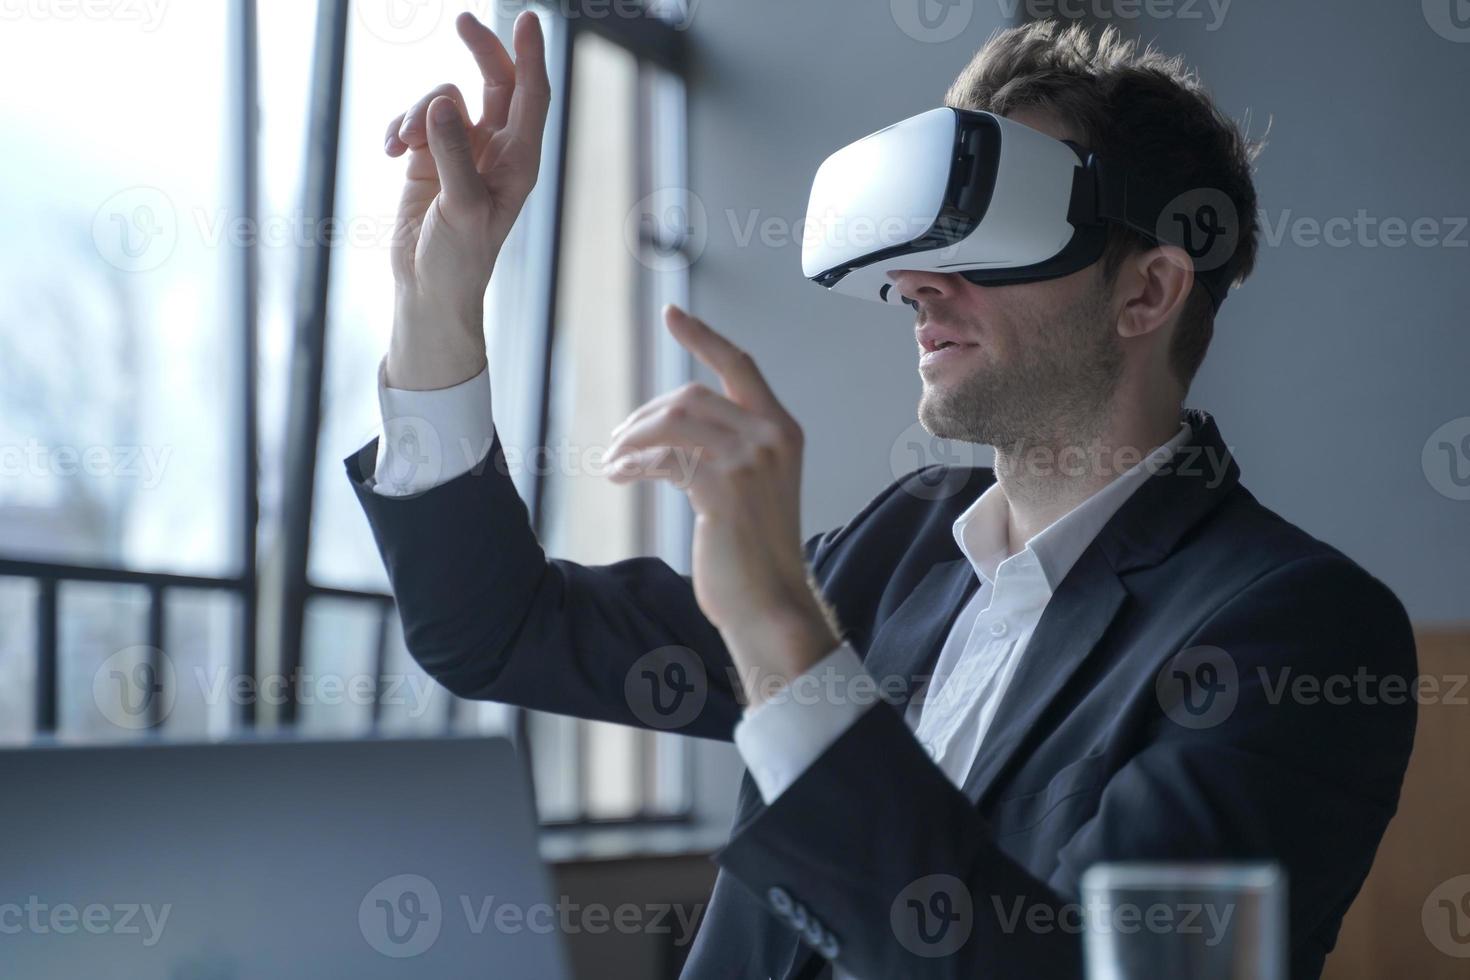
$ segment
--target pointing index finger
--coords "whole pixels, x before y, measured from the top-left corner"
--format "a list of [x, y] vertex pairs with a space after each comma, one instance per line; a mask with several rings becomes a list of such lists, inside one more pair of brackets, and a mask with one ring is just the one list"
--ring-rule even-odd
[[762, 410], [782, 416], [786, 413], [752, 358], [743, 350], [702, 321], [673, 304], [664, 306], [665, 321], [678, 342], [720, 377], [727, 396], [737, 403], [754, 410]]

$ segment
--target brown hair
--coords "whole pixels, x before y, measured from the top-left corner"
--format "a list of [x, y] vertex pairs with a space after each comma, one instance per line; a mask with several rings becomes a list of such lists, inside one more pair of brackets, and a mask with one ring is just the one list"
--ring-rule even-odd
[[[1235, 283], [1243, 282], [1253, 269], [1257, 247], [1257, 201], [1251, 167], [1264, 142], [1249, 140], [1237, 124], [1221, 112], [1184, 61], [1122, 38], [1113, 26], [1095, 34], [1082, 25], [1043, 20], [995, 32], [956, 79], [945, 98], [948, 105], [1005, 115], [1027, 107], [1047, 112], [1072, 129], [1087, 149], [1123, 163], [1148, 186], [1171, 189], [1165, 197], [1199, 188], [1216, 189], [1230, 199], [1240, 226], [1232, 257]], [[1170, 351], [1170, 366], [1187, 389], [1203, 359], [1213, 333], [1214, 309], [1206, 290], [1197, 284], [1181, 313]], [[1110, 226], [1102, 264], [1105, 280], [1112, 283], [1125, 257], [1154, 244], [1132, 229]]]

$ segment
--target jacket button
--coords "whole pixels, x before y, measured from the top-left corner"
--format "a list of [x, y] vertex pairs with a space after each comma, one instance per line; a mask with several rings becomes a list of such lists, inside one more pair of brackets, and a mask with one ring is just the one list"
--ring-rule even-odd
[[839, 955], [840, 949], [840, 945], [835, 937], [829, 933], [824, 938], [823, 942], [817, 948], [818, 952], [823, 956], [829, 960], [834, 959]]
[[804, 931], [814, 919], [810, 917], [808, 911], [804, 905], [799, 902], [795, 902], [790, 919], [795, 928], [800, 931]]
[[790, 918], [792, 911], [792, 900], [786, 890], [778, 886], [773, 886], [768, 891], [768, 900], [777, 914], [784, 918]]

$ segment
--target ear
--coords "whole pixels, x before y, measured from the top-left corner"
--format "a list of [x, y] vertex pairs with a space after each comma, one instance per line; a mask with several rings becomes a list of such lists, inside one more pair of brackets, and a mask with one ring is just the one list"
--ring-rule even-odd
[[1192, 259], [1183, 249], [1172, 245], [1161, 245], [1129, 255], [1120, 266], [1116, 286], [1116, 296], [1120, 304], [1117, 322], [1120, 335], [1126, 338], [1143, 336], [1161, 328], [1181, 313], [1192, 291], [1195, 277]]

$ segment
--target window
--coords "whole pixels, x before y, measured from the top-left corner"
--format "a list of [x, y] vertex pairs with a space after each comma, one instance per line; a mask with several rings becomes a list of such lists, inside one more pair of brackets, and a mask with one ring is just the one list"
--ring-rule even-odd
[[[473, 94], [479, 79], [439, 4], [412, 8], [416, 23], [381, 21], [373, 5], [238, 0], [169, 10], [159, 24], [35, 11], [0, 35], [0, 80], [48, 96], [0, 108], [13, 137], [0, 196], [7, 224], [0, 312], [0, 613], [0, 739], [24, 739], [39, 731], [90, 739], [220, 736], [243, 726], [289, 724], [306, 733], [337, 736], [453, 730], [512, 732], [529, 744], [545, 818], [555, 821], [675, 818], [689, 811], [689, 761], [678, 739], [460, 701], [431, 683], [406, 652], [379, 557], [339, 462], [377, 432], [375, 377], [393, 315], [387, 248], [403, 165], [381, 154], [382, 128], [401, 102], [447, 79]], [[497, 429], [527, 464], [513, 474], [549, 552], [589, 563], [657, 552], [681, 568], [688, 548], [688, 508], [672, 487], [617, 488], [584, 469], [614, 423], [651, 394], [685, 380], [690, 367], [655, 315], [664, 301], [683, 301], [684, 108], [679, 4], [586, 8], [564, 0], [541, 15], [555, 94], [540, 182], [501, 257], [486, 303]], [[516, 4], [490, 7], [507, 37]]]
[[25, 21], [7, 19], [0, 35], [0, 83], [10, 95], [0, 107], [7, 147], [0, 202], [6, 233], [0, 240], [0, 539], [8, 556], [190, 573], [227, 574], [237, 571], [235, 439], [237, 418], [233, 265], [236, 250], [226, 225], [235, 201], [229, 164], [232, 79], [225, 58], [229, 9], [220, 4], [195, 4], [168, 10], [163, 24], [139, 18], [47, 16], [47, 7], [31, 7]]
[[[236, 112], [239, 65], [229, 55], [235, 11], [221, 3], [174, 9], [31, 7], [0, 31], [0, 82], [11, 95], [0, 110], [8, 135], [0, 204], [7, 233], [0, 241], [0, 599], [1, 736], [22, 739], [36, 729], [91, 738], [126, 733], [129, 715], [115, 725], [106, 681], [113, 671], [151, 671], [153, 658], [138, 651], [170, 637], [184, 665], [241, 662], [244, 634], [228, 629], [246, 594], [246, 461], [238, 451], [246, 415], [239, 308], [241, 243], [236, 230], [240, 129]], [[181, 697], [181, 711], [166, 721], [169, 731], [202, 735], [217, 719]]]

